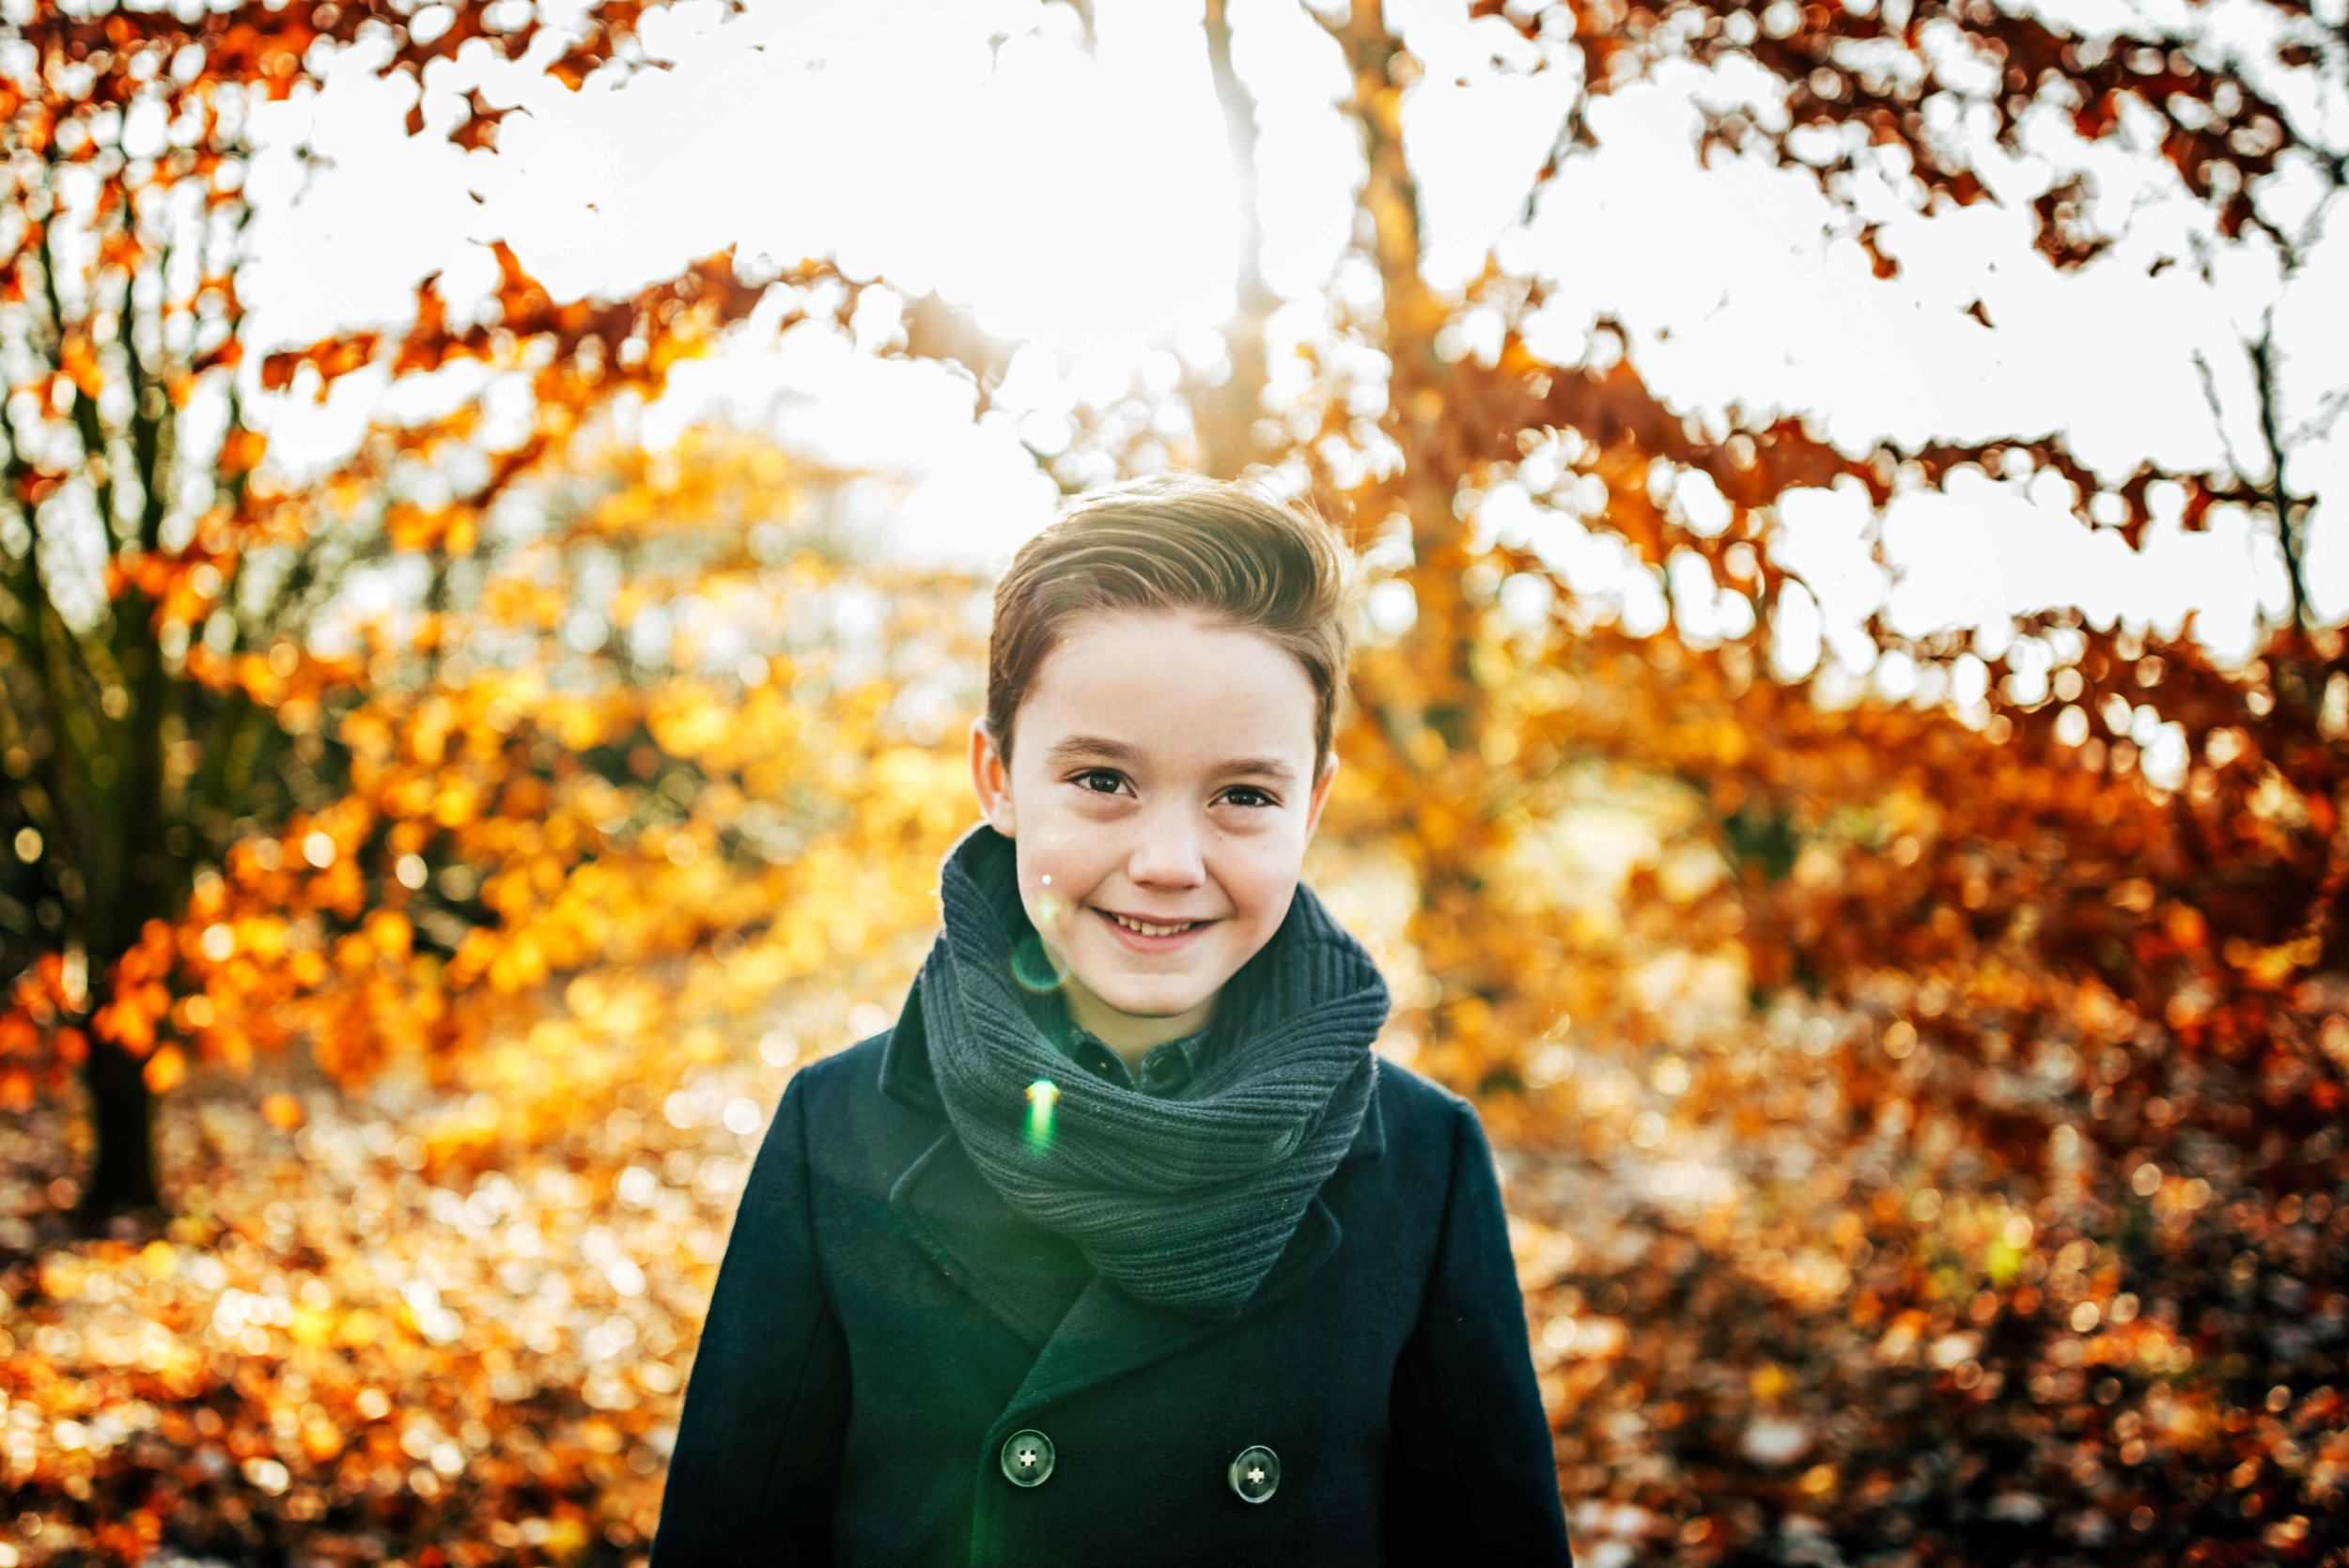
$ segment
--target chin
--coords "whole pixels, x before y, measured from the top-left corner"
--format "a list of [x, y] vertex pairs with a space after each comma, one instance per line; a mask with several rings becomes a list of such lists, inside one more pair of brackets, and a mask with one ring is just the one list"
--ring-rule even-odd
[[1154, 987], [1127, 987], [1112, 982], [1098, 985], [1085, 979], [1086, 986], [1097, 1000], [1119, 1012], [1134, 1017], [1162, 1018], [1178, 1017], [1199, 1006], [1214, 994], [1213, 988], [1187, 987], [1178, 991]]

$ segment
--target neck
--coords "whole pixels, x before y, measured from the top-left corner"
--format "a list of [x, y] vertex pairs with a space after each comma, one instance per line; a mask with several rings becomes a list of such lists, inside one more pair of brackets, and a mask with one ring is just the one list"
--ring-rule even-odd
[[1178, 1015], [1160, 1017], [1128, 1014], [1102, 1001], [1071, 974], [1067, 979], [1064, 994], [1071, 1020], [1101, 1041], [1130, 1068], [1138, 1068], [1143, 1058], [1154, 1048], [1196, 1032], [1212, 1021], [1217, 997], [1213, 995], [1195, 1007]]

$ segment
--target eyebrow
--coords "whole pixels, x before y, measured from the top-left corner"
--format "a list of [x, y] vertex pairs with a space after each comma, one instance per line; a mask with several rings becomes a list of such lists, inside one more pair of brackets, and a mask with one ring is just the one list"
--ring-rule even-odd
[[1238, 758], [1220, 764], [1211, 771], [1215, 777], [1247, 777], [1259, 778], [1284, 784], [1293, 783], [1297, 775], [1286, 763], [1271, 758]]
[[[1098, 736], [1078, 735], [1061, 738], [1049, 748], [1047, 754], [1054, 766], [1085, 760], [1100, 760], [1133, 766], [1142, 760], [1141, 749], [1127, 742]], [[1208, 770], [1212, 776], [1258, 778], [1284, 784], [1294, 784], [1297, 774], [1287, 763], [1270, 757], [1241, 757], [1220, 762]]]
[[1140, 761], [1139, 749], [1121, 741], [1097, 736], [1075, 735], [1059, 739], [1049, 749], [1048, 755], [1054, 764], [1079, 760], [1097, 759], [1130, 764]]

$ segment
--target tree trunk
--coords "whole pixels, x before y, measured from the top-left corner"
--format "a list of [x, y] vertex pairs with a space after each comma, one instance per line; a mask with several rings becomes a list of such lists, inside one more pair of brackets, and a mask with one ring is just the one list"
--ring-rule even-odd
[[94, 1039], [85, 1068], [95, 1149], [80, 1213], [83, 1226], [93, 1233], [103, 1229], [114, 1216], [162, 1209], [152, 1151], [152, 1100], [140, 1062], [114, 1042]]
[[1262, 271], [1263, 236], [1258, 210], [1257, 130], [1254, 101], [1233, 66], [1232, 36], [1225, 0], [1206, 0], [1206, 27], [1212, 80], [1224, 115], [1239, 237], [1236, 275], [1237, 309], [1225, 331], [1232, 373], [1221, 386], [1202, 387], [1194, 397], [1194, 420], [1199, 438], [1202, 469], [1215, 478], [1237, 479], [1250, 462], [1268, 456], [1252, 442], [1254, 424], [1267, 413], [1261, 399], [1267, 379], [1265, 328], [1281, 301], [1268, 288]]

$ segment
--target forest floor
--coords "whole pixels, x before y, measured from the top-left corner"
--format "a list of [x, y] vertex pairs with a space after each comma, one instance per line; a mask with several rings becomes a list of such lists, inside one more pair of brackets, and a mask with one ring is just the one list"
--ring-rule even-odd
[[[0, 1561], [457, 1564], [638, 1560], [651, 1535], [690, 1355], [767, 1106], [757, 1067], [710, 1067], [658, 1099], [641, 1090], [530, 1146], [485, 1145], [465, 1135], [497, 1117], [479, 1096], [396, 1085], [352, 1099], [319, 1082], [199, 1080], [161, 1103], [159, 1147], [177, 1217], [157, 1236], [13, 1250], [0, 1274], [0, 1389], [8, 1398], [0, 1438], [14, 1518], [0, 1519]], [[23, 1218], [70, 1195], [61, 1116], [22, 1119], [0, 1135], [0, 1206], [18, 1212], [13, 1244], [54, 1236], [58, 1221]]]
[[[63, 1234], [79, 1153], [69, 1106], [0, 1120], [0, 1456], [10, 1499], [0, 1521], [0, 1568], [37, 1564], [445, 1565], [639, 1562], [646, 1557], [696, 1336], [739, 1194], [788, 1064], [674, 1051], [517, 1141], [491, 1094], [395, 1080], [354, 1098], [283, 1062], [244, 1079], [204, 1074], [159, 1106], [159, 1147], [176, 1217], [150, 1234], [75, 1243]], [[2211, 1482], [2236, 1459], [2217, 1419], [2200, 1437], [2164, 1413], [2195, 1410], [2195, 1353], [2154, 1325], [2082, 1331], [2051, 1281], [2046, 1311], [1961, 1294], [1919, 1311], [1921, 1257], [1870, 1245], [1855, 1219], [1837, 1254], [1789, 1252], [1719, 1203], [1688, 1206], [1685, 1170], [1507, 1145], [1498, 1152], [1578, 1559], [1588, 1568], [1736, 1560], [1804, 1563], [2317, 1561], [2340, 1528], [2340, 1513], [2294, 1514], [2288, 1485], [2268, 1517]], [[2341, 1403], [2328, 1385], [2266, 1406], [2269, 1454], [2300, 1452], [2302, 1481], [2340, 1447]], [[2186, 1291], [2215, 1291], [2206, 1259]]]

